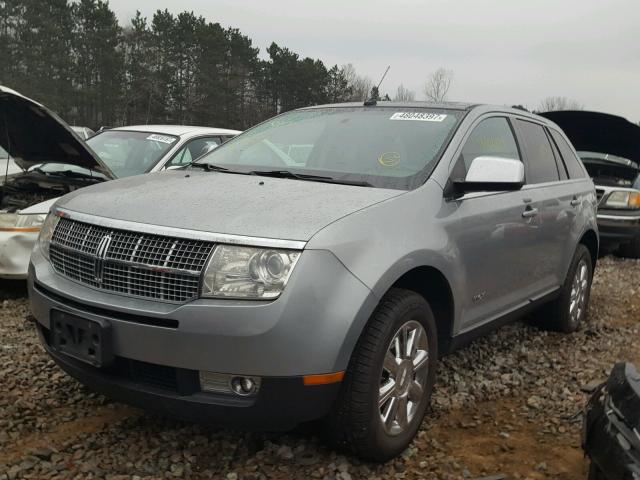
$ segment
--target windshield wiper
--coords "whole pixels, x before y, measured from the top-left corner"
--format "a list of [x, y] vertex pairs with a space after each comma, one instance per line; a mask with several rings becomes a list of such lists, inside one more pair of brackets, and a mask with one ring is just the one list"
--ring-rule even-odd
[[204, 162], [192, 162], [188, 164], [187, 163], [186, 168], [194, 167], [196, 168], [200, 168], [208, 172], [211, 171], [225, 172], [234, 173], [243, 173], [241, 172], [235, 171], [221, 166]]
[[338, 179], [332, 177], [309, 174], [294, 173], [288, 170], [268, 170], [264, 171], [258, 170], [249, 171], [249, 174], [262, 176], [266, 176], [280, 178], [289, 178], [310, 181], [314, 181], [328, 183], [342, 184], [355, 186], [372, 187], [374, 186], [368, 182], [356, 180]]

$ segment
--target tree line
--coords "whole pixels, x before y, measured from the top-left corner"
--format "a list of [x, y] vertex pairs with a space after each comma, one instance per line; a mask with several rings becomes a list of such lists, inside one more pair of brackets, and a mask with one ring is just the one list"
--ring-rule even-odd
[[243, 129], [277, 113], [309, 105], [366, 99], [372, 87], [371, 80], [357, 74], [353, 65], [327, 66], [320, 60], [301, 56], [287, 48], [273, 43], [267, 48], [263, 59], [251, 39], [236, 28], [227, 28], [188, 11], [174, 15], [167, 10], [155, 12], [150, 19], [138, 13], [123, 28], [105, 0], [46, 0], [0, 0], [0, 84], [13, 88], [53, 109], [69, 123], [90, 126], [161, 123], [194, 124]]
[[[148, 19], [138, 12], [123, 28], [106, 0], [0, 0], [0, 84], [11, 87], [53, 109], [69, 123], [91, 127], [159, 123], [195, 124], [243, 129], [281, 112], [309, 105], [350, 101], [362, 101], [373, 95], [380, 99], [391, 99], [388, 95], [380, 93], [370, 78], [359, 75], [352, 64], [327, 66], [319, 59], [304, 57], [285, 47], [272, 43], [262, 55], [249, 37], [236, 28], [227, 28], [188, 11], [173, 15], [167, 10], [158, 10]], [[423, 91], [426, 100], [438, 102], [446, 101], [453, 77], [452, 71], [439, 68], [427, 77]], [[550, 97], [542, 101], [538, 111], [583, 107], [576, 102], [560, 97]], [[413, 101], [417, 94], [400, 84], [393, 99], [400, 101]]]

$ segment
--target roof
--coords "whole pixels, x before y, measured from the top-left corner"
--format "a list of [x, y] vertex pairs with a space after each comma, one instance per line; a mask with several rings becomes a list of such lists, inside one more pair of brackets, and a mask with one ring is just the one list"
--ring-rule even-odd
[[[375, 106], [384, 107], [402, 107], [425, 108], [441, 109], [462, 110], [469, 110], [478, 104], [459, 102], [442, 102], [438, 103], [423, 101], [400, 102], [394, 101], [382, 101], [378, 100]], [[346, 107], [363, 107], [365, 102], [349, 102], [345, 103], [326, 104], [301, 108], [305, 109], [325, 108], [329, 107], [333, 108]]]
[[112, 130], [137, 131], [162, 134], [177, 135], [179, 136], [187, 134], [203, 134], [226, 135], [235, 135], [241, 133], [241, 131], [229, 129], [225, 129], [210, 127], [179, 125], [133, 125], [127, 126], [113, 128]]

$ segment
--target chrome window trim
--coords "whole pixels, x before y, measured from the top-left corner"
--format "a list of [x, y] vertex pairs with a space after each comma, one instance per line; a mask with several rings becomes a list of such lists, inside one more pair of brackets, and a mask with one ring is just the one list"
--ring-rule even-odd
[[591, 179], [583, 178], [578, 179], [570, 179], [559, 181], [548, 182], [537, 184], [527, 184], [516, 190], [508, 190], [484, 192], [470, 192], [459, 198], [451, 200], [455, 202], [477, 198], [499, 195], [521, 191], [526, 191], [538, 188], [547, 188], [582, 182]]
[[97, 216], [73, 211], [63, 208], [54, 208], [54, 214], [73, 220], [104, 227], [141, 233], [145, 233], [180, 238], [228, 244], [259, 247], [303, 250], [306, 245], [306, 241], [289, 240], [218, 233], [141, 223]]
[[598, 214], [596, 219], [603, 220], [624, 221], [629, 222], [633, 222], [640, 221], [640, 215], [634, 216], [613, 215], [603, 214]]

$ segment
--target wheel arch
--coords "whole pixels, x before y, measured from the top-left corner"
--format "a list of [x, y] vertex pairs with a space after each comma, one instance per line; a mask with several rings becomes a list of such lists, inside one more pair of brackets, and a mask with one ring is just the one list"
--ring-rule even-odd
[[592, 270], [595, 271], [596, 264], [598, 259], [599, 245], [599, 241], [597, 233], [593, 230], [589, 228], [582, 236], [579, 243], [585, 246], [589, 250], [592, 261]]
[[448, 351], [451, 343], [455, 311], [455, 304], [451, 285], [444, 273], [432, 266], [418, 266], [401, 275], [389, 288], [400, 288], [416, 292], [425, 298], [432, 310], [438, 333], [438, 351], [442, 354]]

